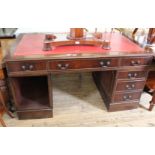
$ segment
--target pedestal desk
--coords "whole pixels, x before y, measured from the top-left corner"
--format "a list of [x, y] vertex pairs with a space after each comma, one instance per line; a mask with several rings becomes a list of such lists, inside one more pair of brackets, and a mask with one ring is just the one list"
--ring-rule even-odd
[[[71, 46], [59, 46], [50, 51], [43, 51], [43, 42], [46, 34], [21, 34], [18, 38], [13, 48], [7, 56], [5, 60], [10, 83], [11, 85], [15, 105], [19, 119], [40, 118], [53, 117], [52, 85], [52, 74], [61, 74], [75, 72], [92, 72], [93, 78], [103, 99], [109, 112], [110, 111], [126, 110], [133, 109], [138, 107], [140, 97], [143, 90], [153, 56], [152, 52], [148, 50], [145, 50], [130, 40], [118, 33], [113, 33], [111, 40], [111, 49], [105, 50], [98, 46], [83, 46], [79, 45]], [[67, 34], [56, 34], [57, 36], [65, 35]]]

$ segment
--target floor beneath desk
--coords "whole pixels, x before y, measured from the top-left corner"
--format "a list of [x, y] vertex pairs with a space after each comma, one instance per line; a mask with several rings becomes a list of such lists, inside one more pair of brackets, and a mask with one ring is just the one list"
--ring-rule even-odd
[[115, 112], [107, 112], [106, 108], [100, 95], [94, 83], [90, 73], [82, 73], [82, 81], [79, 77], [80, 74], [76, 74], [56, 75], [53, 78], [53, 83], [54, 87], [53, 91], [54, 99], [53, 97], [54, 103], [54, 118], [43, 119], [23, 120], [18, 120], [16, 116], [14, 119], [8, 118], [10, 117], [4, 114], [4, 119], [7, 125], [11, 127], [39, 127], [44, 126], [48, 127], [53, 126], [60, 127], [64, 127], [69, 126], [67, 127], [77, 126], [75, 127], [84, 126], [141, 126], [155, 126], [155, 107], [152, 112], [146, 111], [148, 110], [144, 109], [149, 107], [148, 101], [149, 103], [151, 96], [145, 93], [142, 95], [140, 103], [141, 106], [137, 109], [125, 111]]

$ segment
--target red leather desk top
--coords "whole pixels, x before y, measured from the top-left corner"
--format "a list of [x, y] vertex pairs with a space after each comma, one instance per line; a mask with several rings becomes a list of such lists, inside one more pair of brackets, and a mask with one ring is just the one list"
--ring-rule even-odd
[[102, 49], [101, 47], [93, 46], [68, 46], [54, 47], [56, 48], [50, 51], [43, 51], [43, 42], [45, 35], [43, 34], [25, 34], [17, 46], [14, 53], [14, 56], [20, 56], [39, 55], [43, 55], [48, 54], [46, 55], [59, 54], [71, 54], [76, 53], [74, 54], [85, 53], [101, 53], [107, 51], [111, 52], [115, 51], [124, 52], [133, 52], [133, 51], [137, 52], [144, 51], [144, 49], [140, 47], [136, 44], [134, 43], [130, 40], [118, 33], [114, 33], [111, 40], [111, 49], [109, 50]]

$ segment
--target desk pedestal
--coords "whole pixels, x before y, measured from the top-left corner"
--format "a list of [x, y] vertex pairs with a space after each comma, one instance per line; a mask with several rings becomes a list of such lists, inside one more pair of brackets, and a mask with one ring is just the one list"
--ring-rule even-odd
[[[93, 75], [94, 80], [98, 88], [103, 99], [105, 104], [106, 104], [108, 111], [113, 111], [128, 110], [133, 109], [138, 107], [140, 97], [144, 87], [145, 83], [145, 76], [143, 77], [135, 78], [133, 79], [129, 77], [130, 73], [135, 73], [139, 75], [140, 76], [141, 72], [139, 71], [122, 72], [118, 71], [105, 71], [103, 72], [94, 72]], [[123, 75], [124, 77], [121, 77], [121, 73]], [[147, 71], [145, 73], [147, 76]], [[125, 75], [126, 74], [127, 76], [124, 76]]]
[[52, 117], [53, 115], [52, 110], [53, 106], [52, 105], [52, 101], [51, 80], [50, 75], [45, 75], [43, 76], [38, 76], [18, 77], [14, 77], [10, 78], [11, 82], [11, 86], [13, 91], [14, 100], [16, 105], [17, 114], [19, 118], [20, 119], [24, 119], [44, 118]]

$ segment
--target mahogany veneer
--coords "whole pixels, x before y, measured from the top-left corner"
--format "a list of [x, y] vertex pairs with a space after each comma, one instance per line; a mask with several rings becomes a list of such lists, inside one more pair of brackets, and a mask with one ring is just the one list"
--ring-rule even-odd
[[145, 81], [143, 80], [136, 80], [132, 81], [119, 81], [117, 82], [116, 91], [129, 91], [132, 90], [130, 91], [135, 90], [142, 90], [145, 83]]

